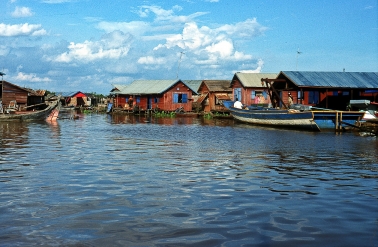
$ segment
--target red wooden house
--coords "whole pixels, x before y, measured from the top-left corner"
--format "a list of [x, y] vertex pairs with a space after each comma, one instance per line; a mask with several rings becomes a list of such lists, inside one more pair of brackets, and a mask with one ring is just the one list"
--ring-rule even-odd
[[268, 91], [266, 86], [261, 81], [262, 78], [268, 78], [272, 79], [276, 78], [277, 74], [273, 73], [248, 73], [236, 72], [231, 82], [231, 87], [233, 91], [233, 100], [237, 99], [245, 105], [263, 105], [267, 106], [272, 102], [268, 96]]
[[179, 108], [181, 108], [185, 111], [192, 111], [192, 105], [193, 101], [192, 94], [198, 94], [184, 82], [180, 80], [137, 80], [128, 85], [118, 85], [112, 89], [111, 93], [114, 97], [113, 103], [116, 108], [128, 109], [132, 109], [136, 107], [140, 110], [144, 111], [145, 110], [157, 109], [165, 111], [174, 111]]
[[[6, 81], [1, 80], [0, 83], [0, 101], [2, 101], [2, 105], [4, 109], [11, 103], [11, 101], [15, 102], [17, 110], [25, 110], [27, 106], [33, 105], [37, 105], [44, 102], [44, 95], [45, 91], [41, 90], [37, 91], [30, 89], [21, 87]], [[28, 109], [31, 110], [32, 108]]]
[[207, 112], [222, 112], [229, 111], [223, 106], [222, 102], [225, 100], [231, 100], [232, 96], [232, 88], [230, 88], [230, 80], [203, 80], [199, 88], [198, 92], [200, 95], [195, 103], [200, 111]]
[[77, 92], [64, 92], [60, 93], [64, 99], [64, 105], [69, 106], [80, 107], [84, 107], [91, 106], [91, 98], [86, 95], [86, 94], [79, 91], [75, 91]]
[[293, 103], [314, 106], [312, 107], [327, 108], [337, 110], [346, 110], [349, 106], [350, 100], [368, 100], [372, 102], [378, 102], [378, 72], [314, 72], [292, 71], [281, 71], [275, 80], [273, 80], [272, 85], [279, 95], [283, 102], [278, 105], [282, 108], [282, 104], [288, 104], [288, 93], [290, 92], [293, 97]]

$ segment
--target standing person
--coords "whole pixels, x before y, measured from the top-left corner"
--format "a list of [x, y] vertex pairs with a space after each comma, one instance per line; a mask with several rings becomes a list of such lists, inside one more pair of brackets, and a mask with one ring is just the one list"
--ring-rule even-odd
[[233, 107], [235, 108], [242, 109], [243, 105], [236, 97], [236, 101], [234, 103]]
[[290, 107], [293, 103], [293, 98], [290, 92], [288, 94], [288, 106]]

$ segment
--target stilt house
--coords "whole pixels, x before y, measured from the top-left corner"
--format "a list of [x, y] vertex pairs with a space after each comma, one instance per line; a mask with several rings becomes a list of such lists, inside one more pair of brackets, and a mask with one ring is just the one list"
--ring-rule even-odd
[[232, 89], [233, 93], [233, 100], [237, 99], [246, 105], [256, 105], [267, 106], [272, 102], [268, 96], [268, 90], [265, 84], [262, 84], [261, 78], [268, 78], [272, 79], [276, 78], [277, 74], [275, 73], [248, 73], [238, 72], [234, 74], [234, 75], [230, 85]]
[[28, 110], [28, 106], [44, 103], [44, 95], [45, 91], [41, 90], [37, 91], [31, 90], [33, 89], [24, 88], [3, 80], [0, 80], [0, 101], [2, 101], [2, 106], [5, 110], [11, 103], [16, 110]]
[[180, 80], [136, 80], [128, 85], [117, 85], [117, 88], [113, 88], [111, 93], [114, 97], [113, 103], [115, 107], [126, 109], [131, 109], [136, 108], [141, 111], [156, 109], [166, 111], [174, 111], [179, 108], [181, 108], [185, 111], [192, 111], [193, 94], [198, 94], [184, 82]]
[[86, 94], [79, 91], [75, 92], [66, 92], [60, 93], [64, 99], [65, 103], [66, 106], [83, 107], [87, 106], [91, 106], [91, 98], [86, 95]]
[[226, 112], [228, 111], [222, 104], [224, 100], [231, 100], [232, 96], [232, 89], [230, 86], [231, 82], [228, 80], [203, 80], [199, 88], [199, 92], [200, 96], [195, 103], [196, 103], [200, 110], [198, 111], [209, 112]]
[[[327, 108], [337, 110], [348, 110], [350, 100], [368, 100], [372, 102], [378, 102], [378, 72], [314, 72], [292, 71], [281, 71], [275, 80], [266, 80], [271, 83], [272, 89], [276, 91], [277, 95], [282, 100], [277, 103], [281, 106], [288, 103], [288, 93], [290, 92], [293, 98], [293, 103], [314, 106], [312, 107]], [[275, 94], [272, 90], [273, 95]]]

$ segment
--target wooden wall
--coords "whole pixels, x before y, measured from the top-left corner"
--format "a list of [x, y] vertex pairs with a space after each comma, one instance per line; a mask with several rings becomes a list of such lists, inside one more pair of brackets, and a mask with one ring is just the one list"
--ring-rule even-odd
[[[133, 99], [133, 106], [137, 105], [141, 109], [139, 110], [144, 110], [153, 109], [157, 108], [164, 111], [174, 111], [179, 108], [183, 106], [184, 111], [192, 111], [192, 101], [193, 103], [192, 95], [192, 91], [186, 86], [181, 82], [180, 81], [162, 95], [150, 94], [152, 95], [131, 95]], [[114, 99], [114, 103], [115, 107], [119, 107], [124, 109], [128, 109], [128, 103], [130, 95], [116, 95]], [[187, 94], [187, 99], [188, 99], [187, 103], [173, 103], [174, 94]], [[148, 102], [149, 98], [151, 100], [151, 104], [148, 108]], [[155, 103], [155, 98], [159, 99], [157, 103]], [[137, 98], [140, 98], [139, 102], [137, 102]]]
[[[243, 104], [248, 105], [253, 105], [255, 104], [255, 100], [256, 99], [252, 98], [252, 92], [260, 91], [259, 92], [265, 91], [267, 92], [267, 89], [264, 87], [247, 88], [243, 87], [243, 86], [239, 80], [234, 80], [232, 85], [233, 93], [233, 98], [235, 95], [234, 89], [237, 88], [241, 88], [241, 99], [239, 99]], [[268, 92], [267, 94], [266, 92], [266, 97], [261, 98], [261, 102], [258, 104], [262, 104], [267, 105], [271, 103], [271, 99], [269, 97]], [[234, 99], [232, 100], [237, 100], [235, 99]]]
[[5, 81], [2, 81], [2, 95], [1, 95], [3, 107], [6, 108], [12, 100], [16, 100], [18, 106], [23, 107], [27, 106], [28, 95], [28, 91], [25, 90], [21, 88], [11, 84]]

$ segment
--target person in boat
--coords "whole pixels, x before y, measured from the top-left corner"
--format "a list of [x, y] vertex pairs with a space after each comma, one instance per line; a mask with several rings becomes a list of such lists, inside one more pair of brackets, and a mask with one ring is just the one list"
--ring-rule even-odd
[[242, 109], [243, 108], [243, 104], [237, 99], [236, 100], [234, 103], [233, 107], [235, 108]]
[[288, 106], [290, 107], [293, 103], [293, 98], [290, 92], [288, 94]]

